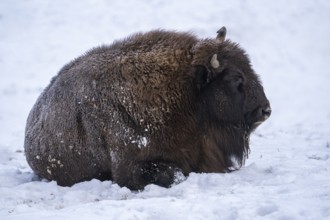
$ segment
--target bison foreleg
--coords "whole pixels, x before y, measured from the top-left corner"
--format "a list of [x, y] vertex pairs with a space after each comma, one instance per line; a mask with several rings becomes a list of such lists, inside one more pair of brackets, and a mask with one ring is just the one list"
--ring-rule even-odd
[[131, 164], [126, 172], [127, 174], [126, 179], [121, 175], [117, 177], [119, 177], [116, 181], [119, 185], [123, 186], [127, 186], [129, 188], [133, 190], [139, 190], [143, 189], [146, 185], [151, 184], [155, 184], [164, 187], [170, 187], [173, 183], [177, 183], [176, 179], [177, 173], [183, 175], [180, 169], [174, 164], [169, 162], [161, 161], [145, 161], [147, 162], [142, 162]]
[[176, 172], [180, 172], [180, 169], [178, 168], [173, 164], [161, 161], [162, 162], [149, 162], [145, 163], [143, 167], [142, 167], [140, 179], [145, 185], [150, 184], [155, 184], [164, 187], [170, 187], [174, 182]]

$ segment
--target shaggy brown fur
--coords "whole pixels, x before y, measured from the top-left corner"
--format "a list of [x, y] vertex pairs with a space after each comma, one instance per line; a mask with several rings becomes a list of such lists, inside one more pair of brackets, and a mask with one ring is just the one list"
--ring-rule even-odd
[[[152, 183], [167, 187], [173, 183], [177, 172], [181, 172], [186, 176], [191, 172], [228, 172], [241, 166], [248, 154], [249, 148], [248, 138], [252, 130], [270, 115], [269, 103], [244, 51], [237, 45], [227, 40], [223, 41], [225, 32], [217, 39], [199, 39], [191, 34], [157, 30], [142, 34], [137, 34], [107, 46], [95, 48], [63, 67], [40, 96], [29, 115], [26, 128], [25, 147], [27, 161], [37, 175], [66, 186], [94, 178], [105, 180], [112, 180], [122, 186], [126, 186], [132, 189], [143, 189], [145, 185]], [[212, 65], [211, 58], [216, 62], [220, 66]]]

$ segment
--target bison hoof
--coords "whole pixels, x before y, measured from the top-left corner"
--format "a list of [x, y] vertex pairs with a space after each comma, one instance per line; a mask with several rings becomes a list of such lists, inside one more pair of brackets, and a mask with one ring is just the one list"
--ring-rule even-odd
[[163, 162], [147, 162], [142, 169], [141, 180], [145, 183], [142, 185], [155, 184], [164, 187], [168, 188], [169, 187], [174, 183], [175, 183], [175, 179], [176, 173], [181, 172], [181, 169], [178, 168], [174, 165], [169, 163]]

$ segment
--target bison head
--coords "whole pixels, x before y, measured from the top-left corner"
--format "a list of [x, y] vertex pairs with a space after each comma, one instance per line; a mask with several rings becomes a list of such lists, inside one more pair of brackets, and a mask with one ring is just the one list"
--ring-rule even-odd
[[219, 30], [216, 39], [207, 39], [198, 43], [193, 50], [194, 58], [192, 63], [195, 67], [195, 71], [198, 95], [198, 102], [200, 102], [200, 113], [201, 117], [200, 122], [204, 130], [208, 130], [212, 126], [219, 129], [213, 129], [213, 138], [222, 151], [230, 158], [226, 163], [232, 165], [230, 161], [234, 157], [240, 166], [243, 164], [249, 149], [249, 135], [253, 130], [270, 116], [271, 112], [270, 104], [264, 93], [263, 88], [259, 79], [252, 68], [248, 57], [245, 52], [237, 44], [225, 39], [226, 30], [224, 27]]

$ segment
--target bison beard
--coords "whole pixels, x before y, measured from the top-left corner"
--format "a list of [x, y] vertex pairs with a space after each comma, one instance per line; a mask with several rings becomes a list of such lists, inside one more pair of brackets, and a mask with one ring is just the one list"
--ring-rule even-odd
[[25, 136], [25, 150], [28, 163], [37, 175], [50, 180], [55, 180], [60, 185], [68, 186], [83, 181], [93, 179], [110, 180], [134, 190], [142, 189], [147, 185], [153, 183], [167, 188], [175, 182], [178, 175], [188, 176], [190, 172], [229, 172], [241, 167], [249, 153], [249, 136], [256, 127], [270, 116], [271, 109], [258, 77], [252, 69], [247, 55], [237, 44], [225, 39], [226, 29], [221, 27], [215, 39], [199, 39], [191, 34], [158, 30], [132, 36], [108, 46], [103, 46], [92, 50], [63, 67], [39, 97], [29, 115], [27, 122]]

